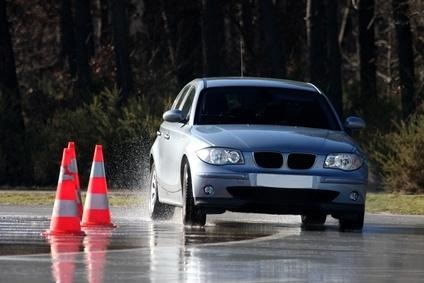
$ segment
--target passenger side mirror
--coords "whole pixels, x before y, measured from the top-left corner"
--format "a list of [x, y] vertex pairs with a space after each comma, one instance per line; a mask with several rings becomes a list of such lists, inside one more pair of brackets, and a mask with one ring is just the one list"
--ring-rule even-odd
[[164, 113], [163, 116], [164, 121], [170, 122], [173, 123], [177, 122], [181, 122], [185, 120], [185, 118], [181, 110], [175, 109], [171, 109], [173, 110], [169, 110]]
[[354, 116], [350, 116], [345, 120], [344, 127], [347, 129], [351, 131], [354, 130], [360, 130], [364, 128], [365, 128], [365, 122], [360, 117]]

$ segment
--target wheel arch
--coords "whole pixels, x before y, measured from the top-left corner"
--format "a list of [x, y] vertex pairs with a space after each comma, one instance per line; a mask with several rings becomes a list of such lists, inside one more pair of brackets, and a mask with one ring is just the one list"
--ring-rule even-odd
[[154, 163], [154, 159], [152, 154], [150, 154], [149, 159], [149, 173], [152, 169], [152, 167]]
[[189, 162], [187, 156], [184, 154], [181, 160], [180, 169], [180, 179], [181, 191], [183, 191], [182, 188], [183, 190], [183, 185], [184, 171], [184, 167], [186, 163], [189, 164]]

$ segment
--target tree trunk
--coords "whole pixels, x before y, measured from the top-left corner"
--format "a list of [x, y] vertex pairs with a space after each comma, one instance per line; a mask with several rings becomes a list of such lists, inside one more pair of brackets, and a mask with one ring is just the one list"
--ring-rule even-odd
[[99, 41], [101, 46], [107, 45], [110, 41], [111, 35], [110, 37], [111, 31], [109, 15], [109, 5], [108, 0], [99, 0], [100, 16], [100, 22]]
[[399, 67], [400, 87], [402, 98], [402, 109], [403, 117], [406, 118], [415, 111], [419, 103], [418, 98], [415, 93], [414, 84], [414, 60], [411, 30], [409, 16], [409, 5], [407, 0], [392, 0], [393, 11], [393, 15], [395, 23], [396, 31], [397, 50], [399, 61], [398, 65]]
[[265, 75], [273, 77], [282, 78], [286, 76], [286, 65], [284, 53], [283, 44], [281, 39], [281, 35], [278, 31], [276, 15], [275, 11], [277, 10], [272, 0], [260, 0], [260, 7], [262, 23], [262, 29], [265, 36], [265, 48], [264, 52], [265, 60], [265, 68], [264, 66]]
[[91, 46], [90, 41], [92, 41], [92, 29], [90, 29], [92, 20], [90, 12], [87, 13], [87, 6], [89, 10], [89, 0], [75, 0], [75, 35], [76, 53], [77, 71], [77, 75], [78, 87], [80, 95], [80, 99], [83, 99], [85, 94], [89, 91], [91, 83], [91, 72], [89, 62], [91, 52], [90, 50]]
[[[91, 10], [91, 2], [94, 0], [75, 0], [75, 16], [82, 18], [81, 23], [81, 28], [82, 34], [85, 38], [85, 42], [87, 47], [89, 59], [93, 57], [95, 53], [94, 34], [93, 16]], [[77, 11], [79, 15], [77, 16]]]
[[329, 71], [328, 74], [328, 86], [325, 92], [329, 97], [336, 110], [341, 117], [342, 113], [342, 95], [341, 62], [341, 56], [339, 47], [338, 34], [338, 30], [339, 26], [338, 21], [338, 0], [325, 0], [326, 7], [327, 29], [327, 52], [328, 58], [327, 67]]
[[287, 77], [291, 79], [303, 81], [307, 80], [307, 76], [309, 75], [309, 69], [304, 67], [307, 66], [309, 58], [304, 54], [307, 53], [307, 32], [305, 19], [306, 9], [305, 1], [293, 1], [285, 0], [282, 5], [284, 10], [284, 17], [281, 17], [280, 24], [283, 28], [283, 36], [287, 66]]
[[70, 73], [73, 78], [75, 77], [76, 73], [76, 58], [75, 43], [74, 24], [72, 14], [71, 0], [61, 0], [60, 3], [60, 47], [61, 47], [60, 51], [60, 55], [62, 60], [67, 60]]
[[111, 0], [112, 21], [113, 31], [113, 38], [116, 60], [117, 74], [117, 78], [118, 86], [120, 89], [121, 99], [121, 103], [126, 101], [130, 95], [132, 88], [132, 75], [130, 61], [129, 57], [128, 34], [128, 20], [127, 7], [128, 3], [124, 0]]
[[204, 19], [203, 24], [202, 34], [203, 38], [203, 45], [204, 63], [203, 65], [204, 75], [209, 76], [220, 76], [220, 63], [222, 59], [222, 53], [224, 26], [224, 21], [223, 14], [220, 1], [214, 0], [202, 0], [203, 7], [203, 11], [204, 15], [202, 18]]
[[243, 68], [242, 57], [242, 52], [243, 46], [242, 37], [240, 29], [240, 5], [234, 2], [226, 2], [226, 6], [220, 9], [226, 12], [222, 12], [223, 24], [223, 37], [219, 34], [219, 39], [222, 43], [220, 49], [221, 62], [220, 63], [220, 75], [225, 76], [241, 76], [241, 68]]
[[185, 1], [183, 6], [179, 1], [173, 0], [175, 1], [163, 1], [164, 7], [163, 13], [165, 13], [168, 23], [169, 30], [172, 36], [172, 47], [174, 51], [176, 67], [176, 74], [179, 86], [183, 86], [194, 78], [202, 76], [202, 47], [201, 43], [202, 39], [201, 30], [201, 20], [200, 16], [202, 7], [200, 2], [195, 0]]
[[25, 128], [22, 113], [21, 98], [19, 90], [16, 72], [15, 60], [7, 17], [5, 0], [0, 0], [0, 114], [0, 131], [1, 135], [0, 144], [0, 183], [12, 185], [24, 184], [28, 184], [32, 177], [31, 170], [31, 158], [25, 140]]
[[243, 71], [244, 75], [249, 75], [251, 76], [255, 74], [255, 68], [254, 51], [255, 47], [253, 19], [253, 7], [252, 0], [245, 0], [241, 2], [241, 27], [243, 50]]
[[327, 71], [328, 69], [326, 65], [326, 41], [325, 16], [324, 3], [320, 0], [307, 0], [307, 30], [309, 50], [309, 65], [310, 81], [322, 89], [327, 89]]
[[374, 100], [377, 96], [376, 83], [376, 50], [375, 43], [374, 20], [374, 0], [360, 0], [358, 8], [358, 18], [359, 34], [358, 38], [359, 48], [360, 81], [360, 94], [361, 104], [365, 105], [370, 98]]

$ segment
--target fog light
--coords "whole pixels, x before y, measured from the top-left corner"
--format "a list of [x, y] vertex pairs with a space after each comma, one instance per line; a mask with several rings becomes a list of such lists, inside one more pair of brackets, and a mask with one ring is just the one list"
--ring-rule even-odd
[[354, 191], [350, 193], [350, 199], [354, 201], [357, 201], [358, 200], [360, 195], [359, 194], [358, 192]]
[[214, 188], [210, 185], [208, 185], [204, 187], [204, 193], [207, 195], [213, 195], [214, 193]]

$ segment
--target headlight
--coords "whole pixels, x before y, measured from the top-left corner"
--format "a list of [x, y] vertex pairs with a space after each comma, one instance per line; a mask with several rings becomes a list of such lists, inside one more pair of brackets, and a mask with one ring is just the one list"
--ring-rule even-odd
[[224, 148], [205, 148], [197, 151], [197, 156], [203, 161], [210, 164], [215, 165], [239, 164], [244, 164], [243, 156], [241, 152], [237, 150]]
[[338, 153], [336, 154], [329, 154], [326, 158], [324, 163], [324, 167], [327, 168], [332, 168], [339, 169], [347, 171], [350, 171], [355, 170], [361, 167], [363, 163], [363, 159], [357, 155], [355, 154], [342, 153]]

